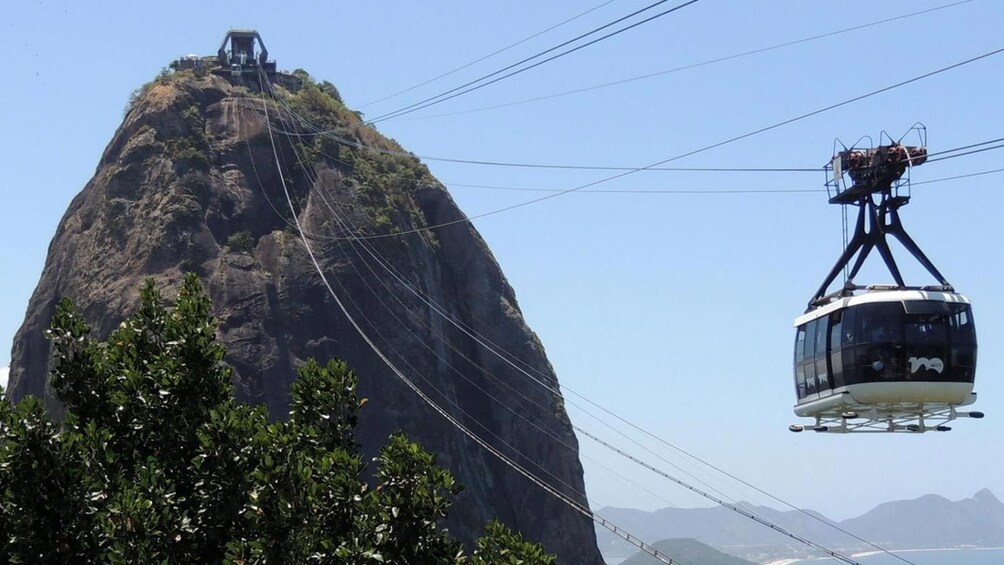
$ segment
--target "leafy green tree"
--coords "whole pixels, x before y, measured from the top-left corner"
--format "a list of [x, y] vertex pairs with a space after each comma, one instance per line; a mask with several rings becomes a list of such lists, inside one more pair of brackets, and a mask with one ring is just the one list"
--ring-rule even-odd
[[538, 545], [524, 540], [521, 534], [514, 532], [498, 521], [493, 520], [485, 527], [485, 534], [477, 543], [477, 547], [470, 561], [471, 565], [553, 565], [556, 559], [553, 555], [549, 555]]
[[0, 563], [100, 562], [105, 563], [289, 563], [554, 564], [554, 558], [497, 522], [490, 523], [471, 557], [440, 525], [461, 488], [448, 471], [437, 466], [434, 456], [400, 434], [392, 435], [369, 472], [354, 435], [358, 412], [365, 402], [357, 397], [357, 376], [339, 359], [323, 365], [311, 360], [297, 371], [288, 420], [273, 423], [263, 408], [235, 402], [229, 369], [223, 362], [225, 351], [216, 338], [210, 302], [193, 274], [185, 277], [173, 308], [167, 308], [151, 281], [141, 289], [139, 310], [101, 342], [90, 338], [90, 329], [66, 300], [59, 304], [48, 335], [55, 351], [52, 384], [68, 413], [60, 426], [50, 421], [38, 399], [26, 398], [15, 406], [0, 397]]

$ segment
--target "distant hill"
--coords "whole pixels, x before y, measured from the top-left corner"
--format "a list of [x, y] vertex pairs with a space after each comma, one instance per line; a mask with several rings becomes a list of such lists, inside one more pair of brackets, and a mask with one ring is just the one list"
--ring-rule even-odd
[[926, 495], [917, 499], [881, 504], [862, 516], [841, 522], [841, 526], [850, 531], [867, 533], [867, 538], [876, 543], [886, 543], [900, 547], [947, 547], [960, 545], [987, 546], [1004, 546], [1004, 506], [989, 489], [982, 489], [971, 498], [954, 502], [937, 495]]
[[[693, 509], [669, 508], [648, 512], [634, 509], [614, 508], [603, 508], [599, 512], [603, 517], [624, 527], [633, 534], [646, 541], [683, 537], [697, 539], [705, 543], [721, 545], [735, 544], [744, 545], [788, 543], [788, 538], [725, 508], [715, 507]], [[832, 530], [825, 525], [797, 511], [779, 511], [772, 508], [742, 503], [745, 508], [789, 530], [801, 532], [810, 537], [828, 536]], [[600, 535], [598, 531], [598, 539], [620, 540], [610, 533]], [[809, 511], [817, 516], [826, 519], [820, 514]]]
[[[987, 488], [968, 499], [952, 501], [938, 495], [926, 495], [916, 499], [883, 503], [861, 516], [836, 523], [839, 527], [886, 548], [934, 548], [966, 545], [984, 547], [1004, 545], [1004, 504]], [[792, 540], [722, 507], [689, 509], [668, 508], [652, 512], [630, 509], [608, 507], [599, 510], [599, 514], [624, 528], [648, 543], [669, 538], [692, 538], [733, 554], [759, 558], [766, 555], [787, 555]], [[861, 542], [798, 511], [784, 511], [741, 503], [745, 507], [788, 530], [817, 542], [846, 550], [871, 549]], [[597, 542], [604, 556], [621, 558], [634, 554], [634, 549], [625, 542], [603, 530], [597, 530]], [[816, 517], [826, 520], [820, 513], [806, 511]]]
[[[678, 538], [663, 540], [652, 544], [655, 549], [683, 563], [706, 565], [756, 565], [752, 562], [729, 555], [691, 538]], [[620, 565], [661, 565], [661, 562], [644, 552], [639, 552], [625, 561]]]

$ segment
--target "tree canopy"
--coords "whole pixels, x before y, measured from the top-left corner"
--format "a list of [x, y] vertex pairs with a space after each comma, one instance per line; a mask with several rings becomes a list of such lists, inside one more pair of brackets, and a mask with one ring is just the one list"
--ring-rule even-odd
[[102, 562], [107, 563], [306, 563], [553, 564], [556, 559], [495, 520], [489, 524], [470, 556], [441, 524], [461, 487], [447, 470], [437, 466], [435, 457], [400, 433], [391, 436], [369, 469], [354, 438], [357, 415], [365, 401], [357, 396], [357, 375], [339, 359], [323, 365], [311, 360], [299, 368], [287, 420], [271, 421], [263, 407], [236, 402], [210, 302], [194, 275], [187, 275], [171, 308], [149, 280], [141, 291], [139, 310], [102, 341], [90, 337], [90, 329], [68, 300], [60, 302], [49, 331], [55, 361], [51, 384], [67, 411], [61, 424], [51, 421], [39, 400], [31, 396], [14, 405], [0, 400], [0, 563]]

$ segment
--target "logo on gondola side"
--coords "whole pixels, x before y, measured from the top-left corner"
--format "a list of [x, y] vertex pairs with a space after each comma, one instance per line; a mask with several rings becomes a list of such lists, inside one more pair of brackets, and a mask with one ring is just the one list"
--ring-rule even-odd
[[944, 371], [944, 362], [939, 358], [911, 357], [907, 360], [910, 364], [910, 372], [915, 373], [922, 368], [935, 371], [940, 374]]

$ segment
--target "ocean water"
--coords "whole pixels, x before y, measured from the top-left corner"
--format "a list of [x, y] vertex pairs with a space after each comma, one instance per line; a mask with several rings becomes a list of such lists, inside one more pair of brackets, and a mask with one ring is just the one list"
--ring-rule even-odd
[[[1004, 565], [1004, 548], [996, 548], [994, 549], [960, 549], [916, 551], [904, 552], [899, 555], [917, 565]], [[863, 565], [903, 565], [903, 562], [887, 555], [875, 555], [865, 557], [855, 558]], [[819, 565], [836, 562], [827, 560], [813, 560], [809, 561], [798, 561], [797, 565]]]
[[[915, 565], [1004, 565], [1004, 548], [995, 548], [991, 549], [968, 549], [924, 550], [903, 552], [899, 554]], [[904, 565], [903, 561], [886, 555], [872, 555], [855, 557], [862, 565]], [[792, 562], [787, 565], [827, 565], [841, 563], [835, 560], [818, 558], [817, 559]], [[607, 558], [606, 565], [616, 565], [622, 562], [623, 558]]]

